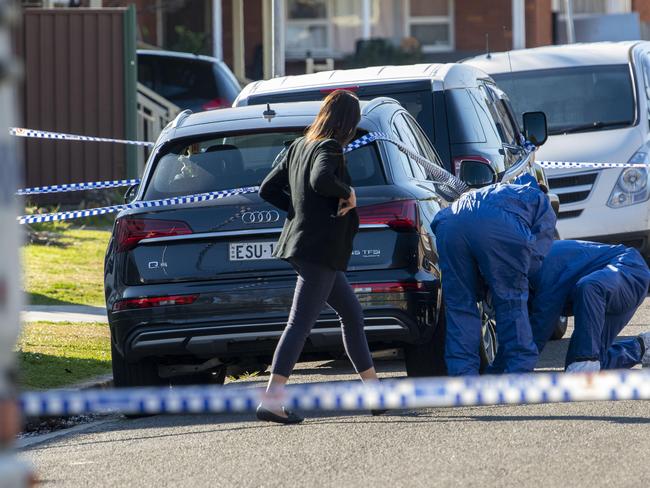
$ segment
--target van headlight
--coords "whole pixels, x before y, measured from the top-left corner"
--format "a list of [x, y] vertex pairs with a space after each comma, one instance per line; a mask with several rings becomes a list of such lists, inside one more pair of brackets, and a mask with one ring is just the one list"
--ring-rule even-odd
[[[609, 198], [607, 205], [612, 208], [619, 208], [647, 201], [650, 196], [648, 185], [648, 175], [647, 168], [637, 167], [631, 167], [623, 169], [619, 177]], [[648, 164], [650, 154], [644, 151], [639, 151], [633, 155], [629, 162], [632, 164]]]

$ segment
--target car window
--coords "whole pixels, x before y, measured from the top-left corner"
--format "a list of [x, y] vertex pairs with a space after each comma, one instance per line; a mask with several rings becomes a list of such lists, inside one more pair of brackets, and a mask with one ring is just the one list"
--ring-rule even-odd
[[641, 57], [641, 67], [643, 72], [644, 84], [644, 89], [648, 113], [648, 118], [650, 118], [650, 53], [645, 52]]
[[517, 131], [511, 121], [505, 105], [498, 95], [498, 93], [495, 88], [487, 84], [481, 84], [480, 87], [486, 94], [486, 98], [488, 101], [488, 108], [495, 122], [502, 143], [514, 145], [518, 143]]
[[532, 111], [544, 111], [547, 117], [550, 134], [561, 134], [567, 131], [592, 131], [629, 126], [635, 122], [635, 104], [633, 86], [628, 64], [612, 65], [576, 66], [564, 68], [536, 70], [503, 73], [492, 75], [499, 85], [508, 95], [515, 109], [519, 121], [522, 113]]
[[[411, 150], [425, 157], [415, 135], [405, 117], [404, 113], [399, 113], [394, 119], [394, 124], [400, 137], [400, 140]], [[413, 158], [407, 155], [406, 155], [409, 164], [411, 168], [411, 172], [414, 178], [421, 180], [426, 180], [427, 178], [426, 174], [422, 166]]]
[[[414, 174], [410, 163], [407, 156], [401, 151], [395, 151], [399, 156], [399, 162], [404, 172], [407, 177], [414, 178]], [[401, 132], [399, 129], [399, 125], [403, 125], [403, 122], [398, 115], [394, 115], [391, 126], [394, 138], [403, 143], [406, 144]]]
[[445, 93], [448, 111], [447, 109], [450, 143], [477, 143], [486, 142], [486, 138], [475, 103], [472, 99], [468, 89], [457, 89], [447, 90]]
[[[270, 171], [276, 158], [283, 148], [302, 135], [303, 131], [264, 133], [241, 133], [217, 136], [213, 135], [188, 142], [184, 141], [171, 144], [169, 149], [154, 162], [154, 167], [145, 192], [145, 199], [156, 199], [182, 195], [187, 195], [250, 186], [258, 186]], [[353, 186], [368, 186], [385, 184], [385, 178], [376, 144], [372, 143], [352, 151], [346, 155], [346, 159]]]
[[484, 133], [486, 141], [490, 146], [500, 146], [502, 143], [502, 139], [498, 132], [495, 120], [489, 108], [490, 101], [486, 91], [478, 88], [469, 88], [467, 91], [471, 98], [481, 123]]
[[137, 59], [138, 59], [138, 82], [144, 84], [148, 89], [155, 90], [154, 82], [155, 78], [155, 72], [154, 65], [149, 57], [140, 55]]
[[419, 125], [409, 114], [404, 114], [405, 119], [416, 139], [422, 156], [429, 161], [443, 168], [444, 166], [437, 153]]
[[185, 106], [204, 101], [216, 100], [221, 96], [217, 87], [212, 63], [196, 60], [189, 60], [170, 58], [166, 59], [161, 56], [158, 60], [158, 64], [160, 71], [160, 76], [156, 84], [156, 91], [165, 98], [180, 106]]

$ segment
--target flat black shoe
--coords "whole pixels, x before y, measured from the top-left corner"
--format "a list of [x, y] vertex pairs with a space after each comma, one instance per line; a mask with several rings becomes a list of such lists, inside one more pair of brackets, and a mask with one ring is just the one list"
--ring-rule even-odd
[[282, 406], [283, 411], [287, 414], [287, 417], [280, 416], [265, 408], [261, 405], [259, 405], [256, 411], [256, 415], [259, 420], [278, 423], [283, 424], [297, 424], [302, 422], [304, 418], [299, 416], [283, 407]]
[[371, 412], [372, 416], [379, 416], [384, 414], [388, 412], [388, 409], [372, 409]]

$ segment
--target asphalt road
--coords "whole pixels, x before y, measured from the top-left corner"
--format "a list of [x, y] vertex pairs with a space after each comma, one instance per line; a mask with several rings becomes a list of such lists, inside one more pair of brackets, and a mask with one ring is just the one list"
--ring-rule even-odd
[[[204, 486], [337, 486], [506, 486], [637, 487], [650, 485], [650, 405], [644, 401], [492, 407], [445, 408], [398, 411], [382, 417], [371, 417], [368, 413], [348, 414], [313, 414], [300, 426], [280, 426], [257, 422], [252, 415], [158, 416], [133, 420], [115, 417], [24, 449], [21, 455], [34, 463], [43, 484], [58, 486], [172, 486], [197, 488]], [[355, 378], [345, 360], [300, 364], [292, 381], [312, 382]], [[540, 369], [561, 369], [568, 339], [551, 343], [540, 363]], [[650, 329], [650, 298], [623, 333], [631, 336]], [[377, 361], [382, 377], [403, 375], [399, 361]]]

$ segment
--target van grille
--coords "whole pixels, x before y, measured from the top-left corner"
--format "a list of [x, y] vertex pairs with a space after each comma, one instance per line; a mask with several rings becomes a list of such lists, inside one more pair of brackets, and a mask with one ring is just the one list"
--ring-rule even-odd
[[595, 182], [598, 176], [598, 172], [592, 172], [590, 173], [583, 173], [574, 175], [553, 177], [554, 176], [548, 176], [549, 185], [552, 192], [558, 195], [560, 204], [572, 204], [584, 201], [588, 198], [593, 188]]

